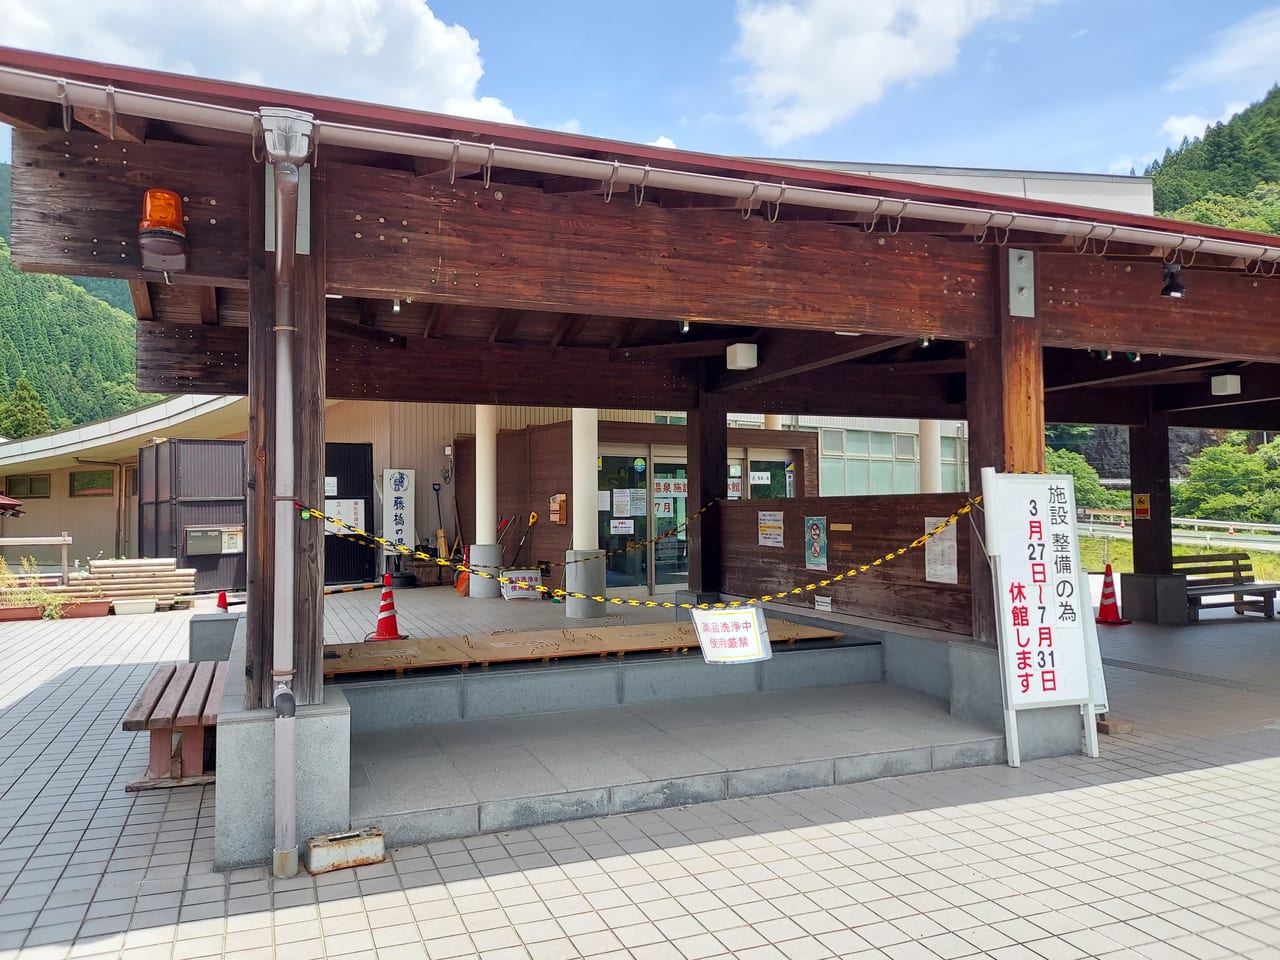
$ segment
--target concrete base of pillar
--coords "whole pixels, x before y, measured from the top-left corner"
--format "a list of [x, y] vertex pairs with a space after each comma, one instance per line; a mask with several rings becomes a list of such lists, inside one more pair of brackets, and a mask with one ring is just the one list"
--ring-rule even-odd
[[[604, 597], [605, 593], [606, 573], [603, 550], [568, 550], [566, 554], [566, 591]], [[605, 603], [601, 601], [571, 597], [565, 599], [566, 617], [570, 619], [585, 619], [605, 616]]]
[[[495, 577], [501, 575], [503, 547], [498, 544], [475, 544], [470, 547], [470, 566], [475, 570], [491, 574]], [[468, 579], [469, 597], [491, 599], [501, 596], [501, 585], [497, 580], [481, 576], [471, 575]]]

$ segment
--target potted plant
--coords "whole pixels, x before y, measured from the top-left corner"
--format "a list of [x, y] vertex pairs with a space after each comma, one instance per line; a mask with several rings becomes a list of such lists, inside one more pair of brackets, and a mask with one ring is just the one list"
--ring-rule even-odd
[[63, 604], [59, 616], [66, 618], [83, 618], [109, 615], [112, 601], [106, 597], [100, 584], [90, 576], [88, 565], [82, 571], [78, 559], [75, 570], [70, 573], [68, 586], [75, 585], [75, 592], [62, 595]]
[[[37, 620], [43, 618], [46, 609], [42, 594], [47, 594], [47, 590], [40, 585], [37, 578], [34, 582], [24, 582], [9, 566], [4, 558], [0, 556], [0, 621]], [[23, 560], [25, 570], [27, 566], [26, 559]]]

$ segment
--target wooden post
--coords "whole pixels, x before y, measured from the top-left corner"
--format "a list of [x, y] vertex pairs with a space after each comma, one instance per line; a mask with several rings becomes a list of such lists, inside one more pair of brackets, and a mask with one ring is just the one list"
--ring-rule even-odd
[[275, 433], [274, 256], [266, 251], [266, 173], [263, 163], [250, 163], [247, 175], [250, 204], [248, 239], [249, 249], [249, 414], [246, 447], [247, 494], [246, 529], [247, 602], [246, 607], [246, 707], [263, 708], [271, 705], [271, 671], [273, 636], [274, 572], [274, 457], [270, 454]]
[[[688, 411], [687, 442], [687, 461], [689, 476], [688, 498], [691, 510], [697, 510], [726, 497], [728, 480], [726, 407], [720, 395], [699, 390], [697, 406]], [[688, 572], [690, 589], [695, 592], [719, 593], [722, 585], [721, 504], [716, 503], [690, 523]], [[705, 370], [701, 380], [705, 383]]]
[[68, 554], [69, 546], [71, 539], [67, 531], [62, 531], [61, 558], [61, 583], [66, 586], [69, 582], [69, 575]]
[[1168, 413], [1153, 409], [1151, 401], [1153, 391], [1148, 387], [1148, 416], [1145, 426], [1131, 427], [1129, 431], [1130, 470], [1132, 494], [1149, 494], [1150, 517], [1144, 520], [1134, 516], [1132, 527], [1134, 572], [1142, 574], [1166, 574], [1171, 572], [1172, 540]]
[[[295, 262], [295, 321], [294, 374], [295, 450], [294, 494], [301, 503], [323, 509], [325, 434], [324, 422], [326, 307], [324, 204], [323, 164], [310, 163], [310, 254], [298, 256]], [[294, 694], [299, 705], [323, 702], [323, 575], [324, 526], [321, 521], [298, 521], [295, 533], [296, 561], [294, 568]]]
[[[966, 400], [969, 431], [970, 490], [975, 494], [981, 491], [980, 470], [990, 465], [1000, 472], [1043, 472], [1045, 445], [1043, 360], [1040, 323], [1035, 317], [1014, 317], [1009, 314], [1008, 248], [993, 249], [997, 302], [994, 337], [970, 342], [967, 349]], [[994, 645], [997, 641], [991, 574], [980, 537], [970, 537], [973, 637], [976, 642]], [[981, 514], [974, 514], [980, 524]]]

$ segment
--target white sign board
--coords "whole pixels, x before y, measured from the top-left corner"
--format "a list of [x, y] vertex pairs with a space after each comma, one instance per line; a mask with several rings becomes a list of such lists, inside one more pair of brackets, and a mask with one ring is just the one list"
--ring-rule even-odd
[[631, 517], [631, 492], [629, 488], [612, 490], [613, 504], [613, 515], [616, 517]]
[[[949, 524], [946, 528], [935, 534], [925, 543], [925, 580], [930, 582], [958, 584], [957, 536], [954, 524]], [[930, 533], [947, 521], [947, 517], [925, 517], [925, 533]]]
[[751, 485], [767, 485], [772, 483], [772, 474], [768, 471], [750, 471], [749, 481]]
[[770, 659], [772, 654], [764, 612], [760, 607], [744, 607], [735, 609], [691, 609], [690, 613], [705, 661], [712, 664], [744, 663]]
[[688, 479], [659, 479], [652, 482], [652, 491], [654, 496], [686, 498], [688, 491]]
[[501, 594], [504, 600], [519, 599], [541, 599], [542, 593], [536, 589], [542, 583], [540, 572], [536, 569], [508, 569], [502, 571]]
[[615, 519], [610, 520], [610, 533], [614, 535], [634, 535], [634, 519]]
[[1085, 729], [1089, 756], [1098, 756], [1086, 626], [1092, 617], [1086, 572], [1081, 568], [1072, 476], [1066, 475], [1008, 475], [982, 470], [987, 552], [993, 561], [993, 577], [1010, 765], [1019, 765], [1016, 713], [1022, 709], [1069, 705], [1085, 705]]
[[415, 543], [415, 471], [410, 469], [385, 469], [383, 473], [383, 519], [382, 536], [393, 543], [412, 549]]
[[338, 493], [338, 478], [335, 476], [325, 476], [324, 481], [324, 495], [327, 497], [337, 497]]
[[784, 547], [783, 526], [783, 511], [758, 511], [758, 546]]
[[[368, 532], [364, 510], [364, 499], [326, 499], [324, 510], [326, 516], [340, 520], [356, 529]], [[349, 534], [350, 532], [332, 523], [325, 521], [325, 535]]]
[[815, 594], [814, 597], [815, 605], [814, 609], [818, 611], [832, 612], [832, 597]]

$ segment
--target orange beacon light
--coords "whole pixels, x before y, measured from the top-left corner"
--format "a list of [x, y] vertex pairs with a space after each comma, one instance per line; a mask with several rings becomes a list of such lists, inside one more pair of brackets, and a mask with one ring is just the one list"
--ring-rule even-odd
[[186, 234], [182, 210], [182, 201], [179, 195], [173, 191], [165, 189], [147, 189], [143, 199], [143, 215], [138, 228], [138, 237], [141, 265], [144, 270], [163, 271], [167, 277], [169, 271], [181, 272], [186, 270], [187, 260]]

